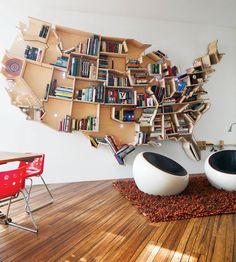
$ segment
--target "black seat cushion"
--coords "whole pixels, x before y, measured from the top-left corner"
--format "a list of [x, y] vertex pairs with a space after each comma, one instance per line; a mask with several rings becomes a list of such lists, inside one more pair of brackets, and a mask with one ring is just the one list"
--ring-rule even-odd
[[173, 160], [167, 157], [156, 153], [148, 152], [144, 152], [143, 155], [144, 158], [151, 164], [157, 168], [172, 175], [179, 176], [183, 176], [187, 175], [187, 171], [179, 164]]
[[209, 161], [210, 166], [218, 171], [225, 173], [234, 174], [236, 174], [236, 150], [225, 150], [223, 151], [219, 151], [215, 153], [210, 156], [208, 161]]

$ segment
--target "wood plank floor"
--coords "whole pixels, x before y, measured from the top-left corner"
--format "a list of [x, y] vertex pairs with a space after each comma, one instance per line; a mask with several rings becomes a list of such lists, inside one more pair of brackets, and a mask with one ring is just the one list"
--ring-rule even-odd
[[[148, 222], [143, 215], [139, 214], [135, 208], [112, 187], [112, 181], [98, 181], [94, 182], [88, 182], [52, 185], [50, 186], [56, 201], [51, 205], [34, 213], [40, 230], [38, 235], [0, 224], [0, 262], [17, 261], [21, 262], [52, 261], [64, 261], [68, 262], [77, 261], [119, 261], [123, 262], [130, 261], [211, 261], [215, 262], [226, 261], [236, 261], [236, 215], [225, 215], [170, 222], [165, 222], [153, 224]], [[23, 211], [23, 201], [13, 204], [11, 215], [15, 222], [31, 225], [28, 217]], [[31, 206], [47, 201], [47, 196], [44, 192], [42, 186], [36, 186]]]

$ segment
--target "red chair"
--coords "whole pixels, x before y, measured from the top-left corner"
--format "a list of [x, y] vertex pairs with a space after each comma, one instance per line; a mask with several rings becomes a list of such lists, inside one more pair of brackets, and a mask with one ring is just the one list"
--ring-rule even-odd
[[[1, 214], [1, 220], [4, 224], [13, 226], [22, 229], [36, 233], [38, 232], [38, 229], [30, 208], [27, 197], [24, 192], [23, 190], [25, 186], [25, 182], [26, 166], [22, 165], [17, 169], [8, 171], [4, 171], [0, 172], [0, 202], [2, 202], [9, 201], [6, 215]], [[34, 228], [29, 228], [12, 222], [11, 218], [9, 218], [10, 207], [13, 199], [17, 198], [20, 192], [21, 192], [25, 201], [25, 205], [31, 218]]]
[[[29, 189], [27, 189], [25, 188], [26, 191], [28, 196], [27, 195], [28, 200], [28, 202], [30, 197], [32, 186], [33, 186], [33, 182], [32, 178], [35, 177], [40, 177], [45, 187], [51, 198], [51, 201], [38, 207], [31, 210], [31, 212], [33, 212], [42, 208], [48, 205], [53, 203], [54, 200], [52, 195], [49, 189], [42, 176], [44, 169], [44, 164], [45, 156], [43, 153], [42, 157], [36, 158], [31, 162], [20, 162], [19, 168], [20, 167], [26, 165], [26, 179], [29, 180], [30, 180], [30, 184]], [[26, 207], [26, 210], [28, 213], [27, 209]]]

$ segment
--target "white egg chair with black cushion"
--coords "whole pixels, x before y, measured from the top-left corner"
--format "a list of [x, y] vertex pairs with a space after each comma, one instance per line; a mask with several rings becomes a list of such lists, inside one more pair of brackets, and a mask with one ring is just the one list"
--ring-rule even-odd
[[156, 153], [150, 152], [142, 152], [137, 155], [134, 161], [133, 166], [133, 176], [136, 184], [139, 189], [144, 192], [153, 195], [175, 195], [181, 193], [185, 189], [188, 184], [189, 176], [186, 170], [179, 164], [173, 160], [165, 156]]
[[205, 172], [209, 182], [211, 183], [211, 185], [217, 188], [222, 189], [229, 191], [236, 191], [236, 150], [221, 150], [223, 151], [219, 151], [215, 152], [208, 157], [205, 162]]

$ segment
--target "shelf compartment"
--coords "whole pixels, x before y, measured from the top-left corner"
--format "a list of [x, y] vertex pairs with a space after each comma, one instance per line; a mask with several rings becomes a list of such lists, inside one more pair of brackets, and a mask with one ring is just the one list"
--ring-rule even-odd
[[68, 99], [69, 100], [61, 99], [57, 99], [50, 97], [49, 98], [47, 102], [44, 102], [43, 106], [46, 113], [42, 119], [42, 122], [55, 129], [55, 130], [59, 130], [60, 125], [60, 121], [67, 115], [71, 115], [72, 105], [72, 101]]
[[73, 101], [72, 112], [71, 117], [72, 115], [72, 119], [76, 119], [79, 120], [83, 119], [87, 119], [88, 116], [90, 116], [94, 118], [96, 118], [96, 130], [77, 130], [79, 131], [88, 132], [86, 131], [98, 132], [99, 128], [100, 110], [100, 106], [99, 104], [89, 103], [81, 103]]
[[24, 25], [26, 24], [20, 22], [18, 27], [22, 34], [25, 41], [37, 41], [43, 43], [47, 43], [51, 28], [52, 24], [32, 17], [28, 17], [28, 25]]
[[[58, 39], [58, 41], [62, 43], [62, 47], [64, 51], [76, 47], [79, 43], [86, 44], [87, 44], [88, 38], [90, 38], [95, 35], [95, 34], [88, 32], [83, 31], [69, 28], [61, 26], [56, 26], [56, 32]], [[99, 55], [100, 41], [100, 37], [99, 35], [99, 40], [98, 53]], [[84, 54], [85, 54], [85, 52], [81, 52]]]
[[[32, 90], [38, 98], [39, 100], [43, 100], [44, 98], [47, 86], [47, 84], [50, 84], [52, 78], [53, 70], [52, 68], [48, 67], [41, 66], [37, 64], [31, 63], [26, 62], [25, 68], [22, 77], [31, 88]], [[40, 79], [40, 81], [37, 80]]]

